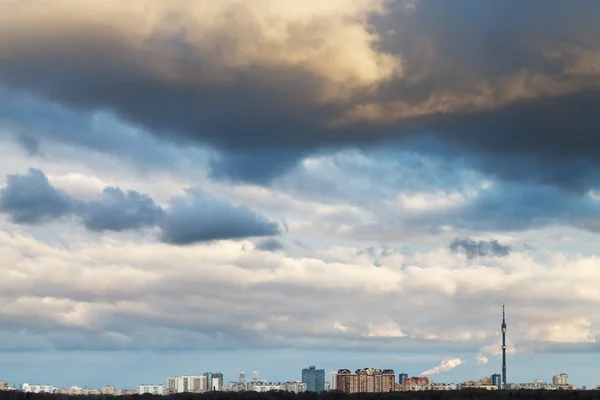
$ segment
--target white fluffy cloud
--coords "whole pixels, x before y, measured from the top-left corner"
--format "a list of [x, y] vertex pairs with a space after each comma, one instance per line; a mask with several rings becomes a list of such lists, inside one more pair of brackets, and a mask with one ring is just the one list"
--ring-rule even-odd
[[[597, 258], [573, 258], [566, 260], [558, 253], [543, 263], [529, 256], [513, 254], [492, 263], [465, 263], [466, 259], [447, 251], [389, 260], [379, 267], [361, 261], [360, 256], [340, 262], [308, 257], [299, 258], [258, 250], [249, 242], [224, 242], [178, 249], [164, 244], [119, 241], [106, 236], [99, 241], [84, 239], [71, 241], [68, 248], [39, 241], [27, 235], [7, 233], [6, 229], [0, 236], [2, 254], [0, 290], [2, 301], [0, 316], [5, 330], [28, 329], [27, 338], [32, 345], [62, 347], [73, 336], [81, 348], [177, 348], [183, 336], [200, 346], [211, 348], [217, 343], [240, 343], [252, 347], [286, 346], [387, 348], [391, 345], [405, 348], [418, 347], [423, 343], [442, 348], [453, 342], [470, 351], [496, 354], [499, 348], [497, 300], [502, 289], [508, 296], [509, 337], [517, 352], [532, 351], [531, 340], [549, 344], [588, 343], [596, 341], [600, 319], [593, 306], [598, 300], [596, 268], [600, 262]], [[42, 344], [36, 335], [41, 329], [49, 333]], [[394, 344], [385, 341], [393, 337]]]

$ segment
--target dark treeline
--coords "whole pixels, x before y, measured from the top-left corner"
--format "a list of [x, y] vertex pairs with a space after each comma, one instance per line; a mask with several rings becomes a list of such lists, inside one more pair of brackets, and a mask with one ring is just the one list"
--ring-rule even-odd
[[140, 395], [111, 396], [107, 395], [87, 395], [73, 396], [58, 394], [38, 394], [18, 392], [0, 392], [0, 400], [159, 400], [293, 400], [452, 400], [456, 399], [483, 400], [535, 400], [539, 399], [576, 400], [600, 399], [600, 391], [593, 390], [587, 391], [553, 391], [531, 390], [506, 391], [466, 390], [459, 391], [435, 391], [376, 393], [346, 394], [339, 392], [332, 392], [314, 393], [308, 392], [296, 394], [289, 392], [269, 392], [265, 393], [249, 392], [216, 392], [199, 394], [187, 393], [166, 396]]

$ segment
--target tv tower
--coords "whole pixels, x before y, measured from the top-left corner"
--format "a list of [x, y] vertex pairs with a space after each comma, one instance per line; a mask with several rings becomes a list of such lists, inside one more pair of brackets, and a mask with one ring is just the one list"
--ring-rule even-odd
[[505, 309], [505, 304], [504, 293], [502, 296], [502, 323], [501, 327], [502, 331], [502, 388], [504, 389], [506, 385], [506, 332]]

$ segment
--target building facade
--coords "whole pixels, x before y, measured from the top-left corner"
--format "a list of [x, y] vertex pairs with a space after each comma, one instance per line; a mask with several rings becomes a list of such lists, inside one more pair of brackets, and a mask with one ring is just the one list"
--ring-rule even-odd
[[320, 392], [324, 391], [325, 375], [325, 369], [318, 369], [314, 366], [309, 366], [309, 368], [302, 370], [302, 382], [306, 384], [307, 391], [316, 392]]
[[491, 375], [491, 383], [492, 385], [497, 386], [497, 387], [499, 391], [502, 387], [501, 375], [499, 374], [495, 374]]
[[336, 376], [336, 389], [348, 393], [380, 393], [395, 391], [395, 374], [393, 370], [389, 369], [383, 369], [364, 368], [352, 373], [346, 369], [338, 370]]
[[56, 389], [54, 386], [48, 385], [31, 385], [27, 383], [24, 383], [22, 387], [23, 392], [28, 393], [43, 393], [52, 394], [54, 393]]
[[152, 385], [147, 384], [143, 385], [138, 385], [136, 390], [139, 395], [149, 394], [156, 395], [164, 395], [166, 394], [166, 390], [165, 386], [161, 385]]
[[564, 373], [560, 373], [560, 374], [554, 376], [553, 378], [553, 382], [554, 386], [559, 387], [564, 386], [568, 386], [568, 374]]
[[193, 376], [171, 377], [167, 378], [167, 388], [166, 388], [169, 393], [197, 393], [207, 391], [208, 388], [206, 376], [202, 375], [200, 376]]
[[400, 385], [404, 384], [405, 379], [408, 378], [408, 374], [404, 373], [400, 373], [398, 376], [398, 382]]
[[337, 390], [337, 371], [333, 371], [331, 372], [330, 389], [333, 390]]
[[230, 382], [229, 386], [229, 390], [233, 392], [253, 391], [258, 392], [281, 391], [287, 391], [297, 393], [306, 392], [306, 384], [302, 382], [274, 382], [258, 381], [256, 382], [241, 383], [239, 382]]

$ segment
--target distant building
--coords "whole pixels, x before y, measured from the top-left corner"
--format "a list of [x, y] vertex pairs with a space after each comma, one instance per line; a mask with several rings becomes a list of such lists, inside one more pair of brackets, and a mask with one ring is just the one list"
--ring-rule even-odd
[[213, 374], [213, 379], [217, 379], [219, 383], [217, 387], [221, 388], [216, 390], [222, 390], [224, 385], [223, 373], [217, 372]]
[[324, 390], [327, 391], [331, 391], [331, 386], [330, 382], [325, 382], [324, 386]]
[[345, 393], [359, 393], [359, 382], [357, 374], [353, 374], [350, 370], [346, 369], [340, 369], [337, 373], [336, 389]]
[[410, 377], [406, 378], [401, 386], [401, 390], [406, 391], [417, 391], [424, 390], [431, 384], [431, 380], [427, 377]]
[[215, 391], [221, 391], [222, 389], [222, 384], [219, 378], [215, 377], [213, 377], [211, 386], [210, 390]]
[[206, 376], [203, 375], [199, 376], [193, 376], [171, 377], [167, 378], [167, 388], [166, 388], [169, 393], [196, 393], [203, 392], [207, 390], [207, 381]]
[[312, 392], [320, 392], [324, 391], [325, 373], [325, 369], [318, 369], [314, 366], [309, 366], [309, 369], [302, 369], [302, 382], [306, 384], [306, 390]]
[[239, 378], [238, 382], [241, 383], [245, 383], [245, 372], [243, 371], [242, 370], [239, 374]]
[[400, 373], [398, 376], [398, 382], [400, 385], [404, 384], [406, 378], [408, 378], [408, 374], [404, 373]]
[[257, 371], [253, 371], [252, 376], [252, 380], [253, 382], [257, 382], [259, 379], [259, 375]]
[[499, 391], [502, 387], [502, 384], [501, 375], [499, 374], [493, 374], [491, 377], [491, 384], [497, 386], [498, 388]]
[[54, 393], [56, 389], [54, 386], [48, 385], [31, 385], [27, 383], [24, 383], [22, 387], [23, 392], [28, 393], [43, 393], [52, 394]]
[[108, 385], [105, 386], [104, 386], [100, 389], [100, 393], [103, 395], [108, 395], [115, 396], [119, 394], [120, 394], [120, 392], [116, 387]]
[[147, 384], [143, 385], [138, 385], [137, 388], [137, 394], [142, 395], [146, 394], [159, 395], [164, 395], [166, 391], [164, 386], [162, 385], [152, 385]]
[[210, 386], [211, 382], [212, 383], [214, 375], [212, 372], [207, 372], [202, 375], [206, 378], [207, 386], [207, 390], [212, 390], [212, 388]]
[[553, 383], [556, 387], [567, 386], [568, 386], [568, 374], [564, 373], [560, 373], [560, 374], [554, 376], [553, 379]]
[[8, 383], [3, 381], [0, 381], [0, 391], [7, 391], [9, 387]]
[[297, 393], [306, 392], [306, 384], [302, 382], [287, 382], [283, 383], [279, 382], [274, 382], [258, 381], [256, 382], [241, 383], [239, 382], [231, 382], [229, 385], [229, 390], [233, 392], [253, 391], [258, 392], [281, 391], [287, 391]]
[[377, 393], [390, 392], [395, 390], [395, 374], [393, 370], [389, 369], [380, 369], [367, 368], [358, 370], [353, 374], [348, 369], [342, 369], [337, 371], [336, 389], [348, 393]]
[[332, 371], [331, 373], [330, 390], [337, 390], [337, 371]]

